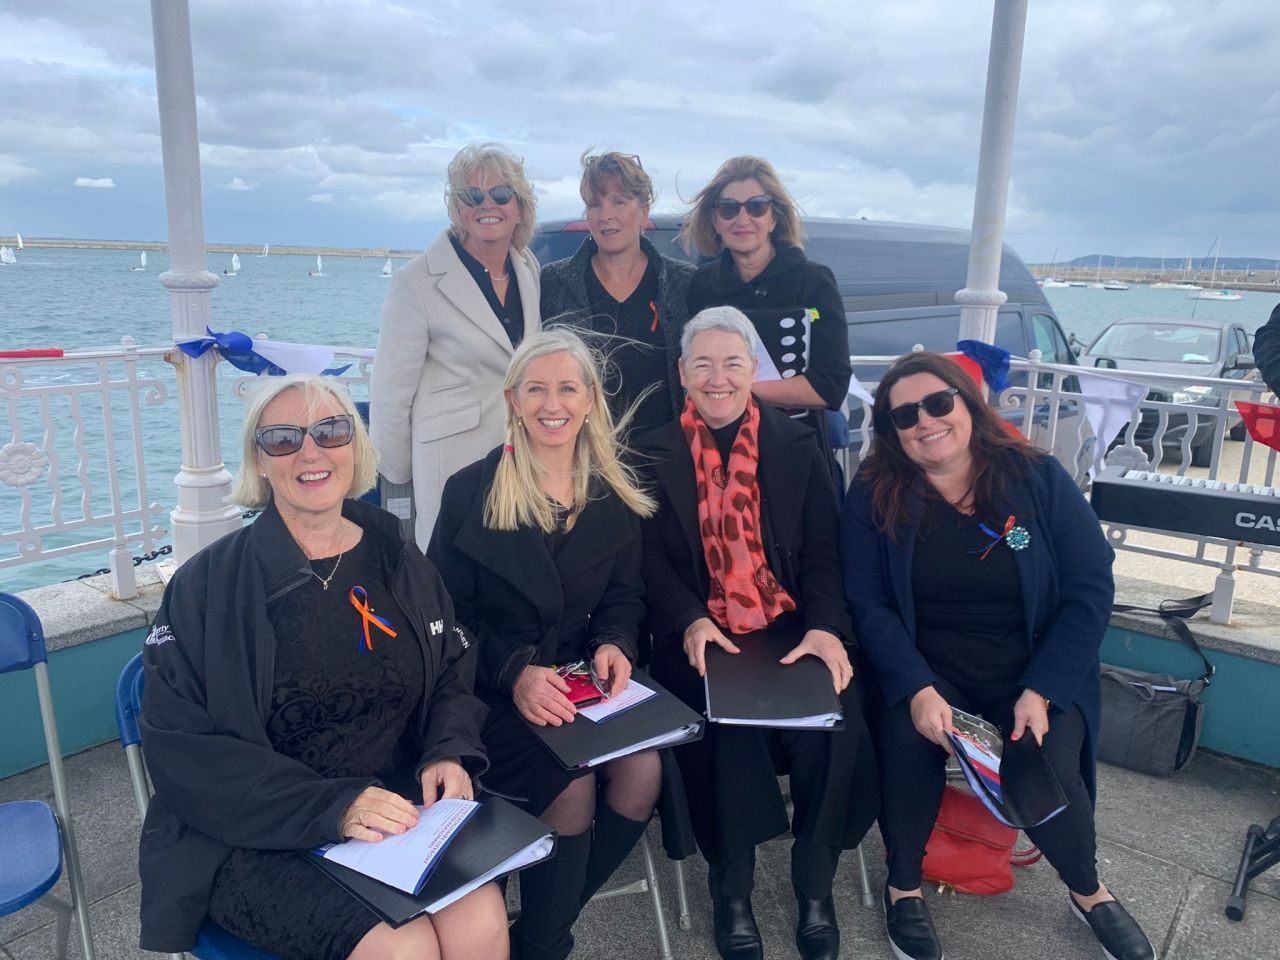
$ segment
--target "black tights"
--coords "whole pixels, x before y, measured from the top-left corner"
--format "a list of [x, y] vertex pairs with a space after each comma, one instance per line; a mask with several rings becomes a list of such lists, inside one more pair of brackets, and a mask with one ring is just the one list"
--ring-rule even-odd
[[601, 780], [604, 803], [615, 813], [632, 821], [647, 821], [656, 804], [661, 786], [661, 761], [656, 751], [646, 751], [610, 761], [598, 771], [575, 779], [537, 816], [560, 835], [571, 836], [586, 832], [596, 815], [597, 795], [601, 788], [597, 781], [597, 774]]
[[[881, 728], [883, 801], [879, 820], [886, 847], [890, 885], [901, 891], [912, 891], [921, 885], [921, 866], [928, 838], [937, 816], [945, 780], [945, 751], [919, 734], [911, 720], [909, 698], [884, 711]], [[1099, 886], [1096, 864], [1096, 840], [1093, 805], [1079, 767], [1085, 738], [1085, 722], [1078, 708], [1072, 706], [1067, 712], [1051, 711], [1049, 732], [1043, 737], [1042, 750], [1061, 783], [1069, 803], [1068, 808], [1043, 825], [1025, 831], [1041, 850], [1070, 890], [1085, 897], [1094, 894]], [[933, 686], [950, 705], [981, 715], [1007, 733], [1012, 730], [1013, 700], [985, 703], [968, 696], [941, 679]]]

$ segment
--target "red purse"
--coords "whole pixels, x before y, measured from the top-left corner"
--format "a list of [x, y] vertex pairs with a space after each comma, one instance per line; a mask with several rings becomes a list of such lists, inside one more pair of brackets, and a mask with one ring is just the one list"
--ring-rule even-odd
[[925, 881], [948, 885], [957, 892], [986, 895], [1008, 892], [1014, 885], [1012, 865], [1025, 866], [1040, 860], [1042, 854], [1034, 845], [1024, 850], [1014, 850], [1019, 831], [998, 822], [974, 795], [949, 785], [944, 790], [938, 817], [928, 842], [922, 868]]

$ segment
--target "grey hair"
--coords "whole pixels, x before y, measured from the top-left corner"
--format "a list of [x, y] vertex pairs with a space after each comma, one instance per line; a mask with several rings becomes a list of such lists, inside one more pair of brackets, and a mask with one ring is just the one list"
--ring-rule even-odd
[[271, 500], [271, 487], [258, 470], [258, 449], [254, 435], [267, 407], [273, 400], [288, 390], [301, 391], [308, 411], [314, 412], [327, 404], [337, 405], [341, 412], [354, 417], [355, 431], [352, 441], [353, 473], [351, 486], [345, 494], [346, 498], [358, 498], [373, 487], [377, 478], [376, 454], [366, 427], [345, 385], [333, 378], [308, 374], [293, 374], [280, 377], [262, 377], [250, 388], [253, 392], [247, 404], [241, 430], [242, 460], [234, 479], [229, 501], [246, 508], [260, 509]]
[[478, 171], [484, 171], [494, 180], [511, 187], [515, 191], [521, 214], [521, 222], [516, 226], [510, 245], [517, 251], [523, 251], [528, 245], [536, 228], [536, 212], [537, 204], [534, 190], [526, 176], [521, 158], [497, 143], [471, 144], [461, 149], [449, 163], [445, 198], [453, 235], [461, 242], [466, 241], [466, 232], [462, 224], [460, 193], [467, 185], [466, 181]]
[[758, 345], [757, 334], [751, 322], [741, 310], [732, 306], [722, 305], [705, 308], [688, 321], [683, 329], [681, 337], [681, 360], [686, 359], [693, 339], [699, 334], [711, 330], [720, 330], [736, 334], [744, 340], [752, 356], [756, 356]]

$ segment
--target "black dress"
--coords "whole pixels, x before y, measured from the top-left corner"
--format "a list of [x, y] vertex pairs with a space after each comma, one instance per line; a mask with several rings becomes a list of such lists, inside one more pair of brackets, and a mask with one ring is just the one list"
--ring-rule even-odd
[[[278, 641], [272, 696], [266, 726], [274, 749], [327, 777], [377, 776], [385, 787], [420, 802], [421, 796], [413, 774], [422, 749], [407, 732], [424, 696], [424, 656], [411, 630], [399, 629], [395, 638], [371, 629], [372, 650], [366, 648], [361, 616], [348, 598], [353, 586], [364, 587], [370, 608], [397, 628], [406, 622], [388, 588], [397, 559], [368, 534], [342, 557], [311, 561], [317, 576], [326, 577], [338, 567], [326, 590], [318, 578], [268, 604], [268, 616]], [[346, 958], [380, 918], [290, 850], [234, 849], [215, 876], [208, 914], [235, 936], [281, 957]]]

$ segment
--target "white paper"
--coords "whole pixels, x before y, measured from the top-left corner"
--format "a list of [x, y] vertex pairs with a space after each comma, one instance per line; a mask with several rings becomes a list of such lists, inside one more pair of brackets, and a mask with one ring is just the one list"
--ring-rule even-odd
[[681, 727], [668, 733], [659, 735], [644, 741], [595, 758], [587, 762], [586, 767], [594, 767], [620, 757], [645, 750], [660, 748], [669, 744], [681, 742], [694, 734], [697, 728], [693, 725]]
[[628, 684], [621, 693], [610, 696], [590, 706], [579, 709], [578, 714], [598, 723], [605, 721], [610, 717], [637, 705], [655, 696], [656, 692], [633, 679], [629, 679]]
[[781, 380], [782, 378], [773, 360], [764, 344], [757, 337], [756, 346], [756, 358], [758, 362], [758, 367], [755, 378], [756, 382], [773, 381]]
[[434, 913], [441, 910], [494, 879], [508, 873], [518, 870], [545, 859], [551, 855], [554, 845], [554, 839], [548, 835], [531, 844], [485, 873], [429, 905], [424, 912]]
[[320, 851], [325, 858], [350, 868], [410, 894], [417, 893], [432, 867], [457, 832], [479, 806], [478, 802], [458, 799], [437, 800], [430, 808], [419, 807], [419, 822], [403, 834], [387, 834], [378, 842], [350, 839]]

